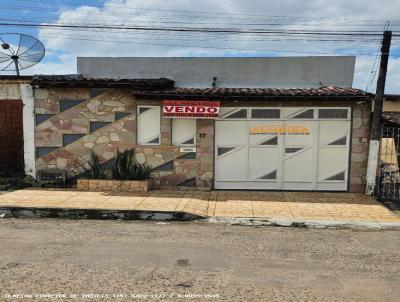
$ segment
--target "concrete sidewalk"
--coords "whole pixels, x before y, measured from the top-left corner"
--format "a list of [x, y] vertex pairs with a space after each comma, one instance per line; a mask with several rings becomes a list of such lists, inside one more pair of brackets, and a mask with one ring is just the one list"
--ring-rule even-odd
[[206, 218], [214, 218], [210, 221], [242, 223], [247, 223], [257, 221], [287, 225], [303, 223], [310, 226], [324, 225], [329, 226], [354, 225], [376, 227], [400, 227], [400, 218], [372, 198], [363, 194], [347, 193], [303, 192], [271, 192], [249, 191], [214, 191], [210, 192], [188, 191], [165, 191], [161, 190], [144, 193], [81, 192], [73, 190], [43, 189], [26, 189], [5, 194], [0, 196], [0, 207], [3, 211], [8, 208], [63, 209], [102, 210], [115, 211], [119, 210], [141, 212], [175, 212], [192, 214]]

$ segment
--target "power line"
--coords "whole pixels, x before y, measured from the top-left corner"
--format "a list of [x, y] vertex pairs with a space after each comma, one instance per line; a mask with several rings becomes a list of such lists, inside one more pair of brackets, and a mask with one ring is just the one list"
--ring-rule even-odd
[[[317, 41], [326, 42], [335, 42], [333, 43], [342, 42], [346, 42], [348, 41], [336, 40], [303, 40], [298, 38], [288, 39], [270, 39], [268, 36], [267, 39], [259, 40], [247, 40], [244, 42], [265, 42], [269, 41], [284, 42], [297, 42], [301, 41], [308, 42], [313, 42]], [[227, 42], [238, 41], [242, 41], [244, 40], [239, 40], [228, 38], [224, 39], [224, 37], [223, 37], [218, 40], [220, 41]], [[205, 39], [196, 39], [196, 41], [200, 40], [201, 41], [215, 41], [215, 38], [211, 37], [209, 37], [204, 40]], [[167, 38], [163, 39], [162, 37], [156, 37], [157, 41], [164, 40], [171, 41], [171, 38]], [[53, 38], [62, 37], [66, 36], [57, 34], [57, 36], [48, 36], [50, 37], [55, 37]], [[104, 37], [94, 36], [92, 33], [88, 38], [98, 37], [96, 38], [102, 38]], [[86, 38], [85, 36], [67, 36], [69, 37], [73, 37]], [[189, 36], [191, 37], [185, 37], [188, 39], [182, 39], [185, 40], [192, 40], [193, 36]], [[122, 36], [114, 36], [122, 39], [126, 40], [126, 38]], [[40, 37], [46, 36], [46, 34], [40, 34]], [[151, 37], [143, 37], [140, 39], [147, 38], [153, 38]], [[354, 42], [358, 42], [360, 41], [352, 40], [350, 41]], [[178, 39], [180, 38], [179, 36]]]
[[[371, 19], [338, 18], [315, 17], [303, 16], [299, 16], [291, 15], [293, 16], [271, 15], [260, 14], [240, 13], [231, 13], [211, 11], [180, 10], [172, 9], [160, 9], [152, 8], [134, 7], [130, 7], [126, 5], [113, 5], [109, 4], [102, 6], [97, 6], [93, 4], [84, 3], [77, 1], [73, 1], [69, 0], [67, 5], [84, 6], [94, 7], [99, 8], [120, 8], [124, 10], [135, 10], [156, 11], [163, 12], [186, 13], [202, 14], [213, 15], [220, 15], [232, 17], [233, 16], [254, 17], [271, 18], [294, 19], [317, 20], [321, 20], [346, 21], [362, 21], [371, 22]], [[32, 0], [13, 0], [19, 2], [34, 2], [35, 4], [40, 3], [54, 4], [58, 1]], [[65, 6], [66, 5], [65, 1], [61, 1], [57, 2]], [[375, 21], [380, 22], [384, 22], [387, 20], [379, 20], [375, 19]], [[390, 20], [396, 22], [400, 20]]]
[[[366, 88], [365, 91], [368, 91], [369, 88], [372, 84], [375, 77], [378, 69], [376, 63], [377, 65], [377, 60], [379, 56], [379, 52], [380, 48], [378, 45], [377, 50], [377, 51], [374, 57], [374, 60], [372, 65], [372, 69], [369, 75]], [[382, 41], [381, 42], [382, 44]]]
[[[147, 31], [174, 32], [201, 32], [209, 33], [252, 34], [272, 34], [311, 35], [342, 36], [356, 36], [361, 37], [365, 36], [376, 37], [380, 36], [382, 32], [376, 31], [339, 31], [321, 30], [317, 31], [305, 30], [294, 30], [290, 29], [286, 30], [268, 30], [254, 29], [252, 30], [228, 28], [209, 28], [181, 27], [156, 27], [134, 26], [129, 26], [117, 25], [113, 26], [103, 25], [82, 25], [66, 24], [44, 23], [40, 24], [36, 23], [13, 23], [9, 22], [7, 23], [1, 22], [0, 26], [27, 27], [54, 28], [73, 28], [96, 29], [113, 29], [124, 30]], [[400, 36], [400, 35], [393, 35], [396, 36]]]
[[[381, 48], [380, 46], [383, 42], [383, 35], [377, 49], [372, 67], [372, 68], [367, 85], [366, 90], [364, 91], [368, 91], [370, 84], [371, 86], [377, 74], [379, 68], [378, 67], [377, 61], [379, 56], [379, 53]], [[390, 23], [391, 22], [387, 21], [384, 26], [383, 30], [386, 31], [389, 29]]]
[[[350, 24], [355, 21], [360, 22], [356, 20], [348, 20], [340, 21], [340, 19], [326, 19], [318, 20], [319, 24], [309, 24], [310, 22], [309, 20], [307, 24], [296, 22], [296, 18], [292, 18], [288, 19], [283, 17], [269, 17], [269, 23], [239, 23], [239, 25], [256, 25], [261, 26], [290, 25], [288, 24], [307, 26], [314, 26], [320, 24], [324, 20], [330, 22], [334, 22], [333, 26], [351, 26], [356, 27], [369, 26], [380, 26], [380, 23], [376, 24], [372, 24], [370, 20], [366, 21], [362, 24]], [[14, 10], [20, 12], [21, 10], [25, 10], [48, 11], [55, 12], [54, 8], [42, 7], [13, 6], [7, 5], [2, 5], [0, 7], [6, 10]], [[124, 13], [117, 16], [123, 16], [132, 17], [132, 13], [126, 13], [126, 9], [120, 11]], [[92, 12], [91, 10], [90, 15], [97, 15], [102, 16], [105, 14], [102, 12]], [[80, 7], [99, 8], [108, 8], [109, 6], [105, 7], [89, 6], [83, 5]], [[200, 24], [208, 24], [212, 23], [219, 24], [222, 22], [213, 22], [207, 21]], [[170, 23], [186, 23], [182, 22], [176, 21], [177, 18], [172, 18], [176, 20], [169, 22]], [[171, 19], [172, 15], [157, 15], [163, 17], [167, 16], [168, 19]], [[194, 16], [183, 16], [191, 19], [192, 20]], [[311, 22], [315, 22], [317, 21], [311, 18]], [[345, 24], [337, 24], [340, 22], [345, 22]], [[227, 24], [227, 19], [222, 21]], [[153, 11], [153, 9], [147, 9], [145, 10]], [[112, 13], [115, 14], [115, 10], [112, 10]], [[204, 16], [200, 17], [203, 21]], [[281, 22], [279, 19], [286, 20]], [[178, 18], [181, 19], [182, 15]], [[395, 26], [400, 26], [400, 25], [394, 25]], [[231, 23], [229, 19], [228, 21], [230, 23]], [[63, 12], [63, 10], [60, 11]], [[212, 19], [215, 20], [215, 18]]]
[[[220, 47], [197, 45], [174, 44], [166, 43], [159, 43], [141, 42], [125, 41], [117, 40], [110, 40], [87, 38], [82, 38], [58, 35], [57, 36], [45, 35], [40, 35], [43, 37], [55, 38], [71, 40], [78, 40], [99, 42], [112, 43], [130, 44], [147, 45], [152, 45], [172, 47], [196, 48], [203, 49], [231, 50], [241, 51], [264, 52], [289, 53], [304, 54], [331, 55], [343, 55], [366, 56], [375, 56], [367, 53], [349, 53], [327, 52], [305, 51], [286, 50], [266, 49], [244, 48], [224, 47]], [[393, 55], [393, 57], [400, 57], [398, 56]]]
[[[328, 23], [303, 23], [293, 22], [289, 23], [280, 21], [271, 21], [267, 23], [233, 23], [230, 21], [221, 20], [221, 22], [213, 22], [209, 21], [205, 22], [196, 22], [191, 19], [190, 22], [186, 21], [176, 21], [176, 18], [171, 18], [169, 17], [165, 19], [175, 19], [172, 21], [161, 21], [159, 16], [157, 21], [141, 20], [140, 17], [148, 17], [146, 16], [136, 16], [135, 21], [125, 21], [124, 25], [141, 22], [148, 24], [183, 24], [192, 25], [205, 24], [209, 25], [212, 24], [219, 25], [224, 24], [244, 26], [285, 26], [308, 27], [316, 27], [327, 26], [331, 28], [340, 27], [351, 27], [355, 28], [362, 27], [377, 27], [382, 25], [380, 24], [350, 24], [348, 23], [344, 24], [340, 24], [336, 22], [334, 24]], [[41, 22], [48, 22], [50, 18], [41, 18], [35, 17], [34, 19], [30, 18], [28, 22], [32, 22], [33, 20]], [[28, 21], [20, 21], [24, 19], [8, 18], [3, 18], [3, 20], [11, 21], [24, 22]], [[121, 14], [113, 15], [109, 16], [109, 18], [119, 18], [126, 15]], [[91, 12], [90, 16], [94, 15], [103, 17], [106, 13], [95, 13]], [[129, 14], [129, 18], [131, 19], [133, 15]], [[400, 27], [400, 23], [399, 25], [392, 25], [396, 27]]]
[[[361, 37], [357, 38], [349, 37], [342, 37], [338, 36], [332, 37], [308, 36], [299, 35], [293, 36], [287, 36], [287, 37], [283, 34], [272, 34], [268, 35], [263, 35], [262, 38], [257, 38], [253, 35], [249, 35], [244, 41], [241, 37], [239, 41], [253, 42], [260, 41], [258, 42], [273, 41], [271, 40], [285, 42], [290, 41], [313, 42], [319, 41], [322, 42], [343, 42], [341, 43], [350, 42], [365, 43], [378, 41], [378, 39], [370, 37]], [[48, 28], [51, 30], [67, 30], [72, 32], [77, 31], [77, 35], [83, 32], [89, 32], [116, 31], [115, 29], [101, 29], [63, 28]], [[193, 36], [192, 33], [171, 32], [167, 34], [172, 35], [178, 39], [186, 38], [191, 39], [195, 38], [197, 40], [203, 37], [197, 36]], [[235, 40], [236, 36], [234, 34], [230, 34], [225, 37], [218, 37], [219, 40], [227, 39], [228, 40]], [[156, 32], [136, 32], [135, 35], [139, 34], [142, 35], [155, 35], [159, 36], [160, 34]], [[214, 35], [218, 35], [218, 33], [206, 33], [207, 35], [211, 35], [211, 37], [206, 36], [205, 39], [215, 39]], [[118, 34], [121, 35], [127, 35], [132, 33], [125, 31], [119, 31]], [[17, 21], [24, 22], [28, 22], [30, 21], [20, 20]], [[116, 32], [112, 34], [114, 35], [117, 34]], [[271, 37], [276, 37], [272, 40]], [[5, 19], [10, 21], [11, 19]], [[96, 25], [95, 23], [90, 25]]]
[[[230, 20], [224, 20], [223, 23], [225, 24], [229, 23], [244, 26], [277, 26], [281, 25], [286, 26], [286, 25], [307, 26], [320, 26], [321, 21], [320, 19], [318, 24], [309, 24], [310, 22], [306, 23], [307, 24], [301, 23], [292, 18], [290, 19], [282, 19], [286, 21], [273, 20], [269, 20], [268, 23], [248, 23], [248, 18], [246, 19], [247, 23], [234, 23]], [[14, 10], [19, 12], [22, 10], [27, 10], [46, 11], [55, 12], [55, 9], [44, 7], [34, 7], [18, 6], [2, 5], [0, 7], [6, 10]], [[352, 25], [350, 21], [346, 21], [345, 24], [339, 24], [340, 21], [336, 19], [326, 19], [330, 22], [335, 22], [331, 26], [361, 27], [368, 26], [368, 27], [375, 26], [380, 26], [380, 24], [372, 24], [370, 19], [366, 24], [353, 24]], [[182, 19], [182, 17], [171, 18], [171, 14], [166, 16], [167, 19], [171, 19], [174, 21], [161, 21], [160, 18], [165, 20], [165, 16], [161, 15], [157, 15], [157, 22], [145, 20], [146, 23], [166, 23], [187, 24], [188, 22], [176, 21]], [[130, 13], [127, 14], [125, 8], [122, 14], [118, 12], [118, 17], [122, 16], [126, 16], [128, 18], [132, 18], [132, 14]], [[195, 24], [220, 24], [223, 22], [211, 22], [210, 20], [206, 22], [195, 22]], [[104, 16], [104, 12], [92, 12], [91, 10], [90, 15]], [[193, 25], [193, 16], [187, 16], [191, 22]], [[110, 12], [114, 17], [116, 12], [114, 10]], [[200, 18], [204, 21], [204, 15]], [[138, 18], [142, 16], [134, 16]], [[400, 26], [395, 24], [392, 26]], [[215, 21], [214, 17], [212, 21]], [[316, 23], [315, 19], [313, 22]]]
[[[189, 33], [199, 33], [212, 35], [221, 34], [225, 34], [234, 35], [239, 34], [260, 35], [265, 39], [260, 41], [268, 40], [268, 37], [277, 35], [286, 37], [278, 40], [286, 42], [290, 40], [286, 36], [293, 36], [294, 40], [301, 37], [308, 37], [296, 40], [300, 41], [315, 42], [315, 41], [328, 42], [376, 42], [373, 38], [381, 36], [381, 31], [365, 30], [352, 30], [348, 31], [328, 30], [280, 29], [282, 30], [248, 29], [206, 27], [162, 27], [140, 26], [126, 26], [126, 24], [115, 25], [111, 25], [95, 23], [88, 24], [88, 23], [69, 24], [63, 23], [37, 23], [13, 19], [17, 22], [0, 23], [0, 25], [11, 27], [20, 27], [43, 28], [61, 30], [79, 30], [86, 31], [90, 30], [99, 31], [105, 30], [116, 31], [122, 31], [121, 33], [133, 30], [141, 34], [153, 32], [167, 32], [176, 34]], [[154, 45], [174, 47], [205, 48], [227, 50], [268, 52], [293, 53], [310, 54], [337, 54], [374, 56], [368, 53], [358, 53], [354, 54], [348, 53], [305, 51], [292, 51], [269, 49], [245, 48], [237, 48], [174, 44], [169, 44], [142, 42], [137, 42], [97, 39], [81, 37], [81, 38], [56, 35], [47, 37], [103, 42]], [[334, 35], [335, 39], [327, 40]], [[195, 36], [187, 36], [191, 39]], [[400, 36], [395, 34], [394, 36]]]

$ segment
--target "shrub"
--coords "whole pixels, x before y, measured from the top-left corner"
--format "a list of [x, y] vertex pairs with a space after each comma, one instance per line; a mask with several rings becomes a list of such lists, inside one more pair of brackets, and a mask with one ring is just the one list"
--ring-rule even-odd
[[142, 180], [149, 179], [150, 177], [151, 170], [152, 170], [150, 166], [146, 164], [136, 164], [135, 168], [134, 177], [133, 179], [136, 180]]
[[112, 175], [113, 179], [122, 180], [139, 180], [148, 179], [150, 175], [151, 169], [147, 164], [138, 164], [134, 156], [134, 149], [127, 150], [122, 151], [117, 150], [117, 154], [112, 170]]
[[90, 160], [86, 162], [82, 161], [77, 161], [73, 168], [73, 172], [80, 178], [83, 177], [91, 179], [110, 179], [112, 174], [110, 169], [108, 169], [104, 167], [100, 164], [99, 156], [93, 151], [92, 151], [90, 156]]
[[150, 178], [151, 168], [148, 164], [138, 164], [134, 156], [134, 149], [129, 149], [131, 150], [118, 151], [115, 160], [111, 169], [103, 167], [100, 163], [99, 156], [92, 151], [89, 161], [77, 161], [73, 167], [73, 171], [78, 178], [101, 179], [130, 180], [144, 180]]

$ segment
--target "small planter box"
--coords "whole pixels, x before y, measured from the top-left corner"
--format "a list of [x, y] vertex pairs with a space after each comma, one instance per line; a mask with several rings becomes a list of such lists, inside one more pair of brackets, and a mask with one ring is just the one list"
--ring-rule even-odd
[[122, 192], [147, 192], [151, 189], [153, 184], [153, 180], [149, 179], [150, 180], [137, 180], [127, 181], [113, 180], [91, 179], [78, 179], [77, 184], [77, 191], [94, 191], [99, 192], [103, 191]]

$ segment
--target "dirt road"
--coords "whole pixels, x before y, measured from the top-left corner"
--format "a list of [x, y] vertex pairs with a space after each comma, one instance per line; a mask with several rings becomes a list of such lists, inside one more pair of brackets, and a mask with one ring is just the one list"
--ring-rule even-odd
[[68, 220], [44, 219], [39, 220], [21, 219], [0, 219], [0, 301], [322, 301], [398, 301], [400, 294], [400, 232], [390, 231], [321, 230], [292, 228], [231, 226], [202, 223], [172, 223]]

